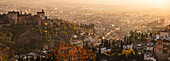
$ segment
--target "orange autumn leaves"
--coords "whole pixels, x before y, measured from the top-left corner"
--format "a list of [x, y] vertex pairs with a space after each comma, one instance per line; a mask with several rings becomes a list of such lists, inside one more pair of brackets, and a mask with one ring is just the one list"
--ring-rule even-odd
[[94, 60], [95, 61], [95, 55], [96, 57], [95, 53], [89, 50], [82, 48], [78, 46], [74, 46], [68, 43], [62, 43], [58, 45], [58, 47], [57, 45], [55, 49], [51, 49], [50, 55], [49, 53], [48, 56], [46, 58], [51, 60], [60, 61], [65, 60], [68, 61], [66, 60], [78, 61], [76, 60], [80, 61], [89, 60]]
[[3, 48], [0, 44], [0, 61], [7, 61], [5, 60], [9, 58], [12, 53], [13, 55], [14, 50], [10, 51], [11, 50], [7, 47]]

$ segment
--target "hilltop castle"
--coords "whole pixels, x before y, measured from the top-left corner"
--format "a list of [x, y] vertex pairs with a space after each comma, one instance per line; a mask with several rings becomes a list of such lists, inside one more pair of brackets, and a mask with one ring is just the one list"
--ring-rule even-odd
[[44, 10], [40, 11], [42, 12], [37, 12], [37, 14], [35, 15], [30, 14], [32, 13], [26, 14], [28, 13], [23, 14], [21, 10], [20, 12], [18, 11], [9, 11], [8, 14], [4, 14], [0, 15], [0, 27], [13, 25], [16, 24], [36, 24], [40, 25], [45, 22], [48, 22], [49, 24], [49, 20], [46, 18]]

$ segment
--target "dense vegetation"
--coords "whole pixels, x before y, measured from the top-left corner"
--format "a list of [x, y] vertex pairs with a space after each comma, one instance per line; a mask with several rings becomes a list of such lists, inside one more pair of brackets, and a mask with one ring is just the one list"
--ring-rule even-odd
[[[133, 59], [137, 59], [137, 61], [143, 61], [143, 55], [140, 55], [131, 48], [128, 50], [129, 49], [125, 50], [127, 49], [123, 49], [123, 42], [119, 40], [120, 41], [111, 40], [114, 42], [110, 43], [112, 42], [109, 42], [109, 40], [102, 40], [103, 42], [102, 41], [99, 47], [98, 45], [99, 48], [99, 52], [96, 56], [96, 60], [103, 59], [107, 59], [109, 61], [119, 61], [123, 60], [128, 61], [132, 61]], [[100, 50], [102, 47], [106, 47], [106, 49], [111, 49], [106, 51], [105, 52], [101, 52], [101, 50]]]
[[60, 43], [58, 46], [57, 44], [55, 49], [51, 49], [50, 53], [48, 54], [46, 58], [49, 59], [46, 61], [51, 61], [49, 60], [54, 61], [82, 61], [86, 60], [95, 61], [95, 56], [97, 55], [93, 52], [84, 48], [82, 48], [78, 46], [74, 46], [69, 43], [63, 42], [65, 43]]
[[[50, 23], [44, 23], [41, 25], [36, 25], [30, 24], [32, 25], [25, 24], [21, 24], [13, 25], [9, 27], [6, 27], [0, 28], [0, 43], [5, 45], [9, 47], [13, 50], [15, 50], [15, 54], [21, 54], [30, 52], [34, 52], [43, 48], [44, 44], [49, 42], [50, 41], [47, 41], [52, 39], [56, 41], [55, 45], [56, 43], [57, 45], [59, 41], [63, 41], [68, 43], [73, 40], [73, 35], [77, 35], [77, 38], [75, 39], [80, 39], [78, 40], [85, 38], [86, 35], [88, 35], [88, 31], [87, 29], [92, 27], [93, 26], [85, 27], [83, 26], [89, 26], [87, 25], [79, 25], [69, 22], [63, 20], [53, 19], [49, 21], [53, 21]], [[82, 31], [86, 33], [83, 35], [78, 34]], [[66, 40], [68, 41], [65, 41]]]
[[129, 35], [130, 33], [130, 36], [124, 36], [127, 37], [128, 40], [133, 40], [146, 41], [148, 36], [148, 33], [140, 33], [136, 31], [130, 31]]
[[6, 28], [1, 28], [0, 31], [0, 43], [6, 45], [10, 46], [8, 45], [14, 45], [15, 43], [16, 42], [12, 41], [13, 34], [9, 31], [12, 29]]
[[[1, 30], [0, 35], [0, 43], [6, 46], [10, 47], [10, 49], [15, 50], [18, 55], [18, 53], [22, 54], [20, 53], [25, 53], [30, 51], [34, 51], [32, 50], [42, 48], [41, 46], [43, 45], [43, 37], [41, 37], [41, 35], [34, 31], [32, 31], [32, 27], [33, 29], [32, 25], [15, 25], [7, 28], [0, 28], [1, 29], [0, 32]], [[40, 42], [42, 43], [39, 43]]]
[[[40, 26], [38, 25], [36, 25], [36, 30], [47, 39], [54, 39], [59, 41], [60, 40], [67, 42], [69, 42], [73, 40], [73, 35], [77, 35], [77, 39], [81, 40], [85, 38], [85, 36], [86, 35], [88, 35], [88, 31], [87, 28], [91, 28], [92, 27], [93, 29], [93, 26], [89, 25], [90, 26], [86, 25], [78, 25], [67, 21], [55, 19], [52, 20], [54, 23], [49, 24], [45, 23]], [[82, 31], [86, 33], [85, 34], [85, 35], [80, 35], [79, 33]], [[88, 27], [83, 27], [86, 26]], [[66, 40], [68, 41], [65, 41]]]

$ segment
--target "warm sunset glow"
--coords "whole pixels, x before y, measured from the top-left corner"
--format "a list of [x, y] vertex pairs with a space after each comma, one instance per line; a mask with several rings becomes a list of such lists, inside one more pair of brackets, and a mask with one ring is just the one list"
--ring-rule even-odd
[[144, 4], [142, 4], [144, 7], [145, 3], [147, 7], [148, 5], [154, 7], [166, 9], [170, 7], [167, 7], [170, 5], [170, 1], [168, 0], [143, 0], [140, 2]]
[[125, 5], [129, 5], [138, 6], [138, 5], [146, 7], [151, 7], [164, 8], [165, 9], [166, 8], [170, 8], [167, 6], [170, 6], [170, 0], [95, 0], [96, 2], [100, 2], [99, 1], [104, 4], [116, 4]]
[[[170, 53], [168, 47], [170, 43], [170, 0], [0, 0], [0, 61], [34, 61], [34, 60], [39, 61], [130, 61], [170, 61], [169, 56]], [[154, 54], [158, 52], [160, 54]]]
[[168, 3], [168, 0], [147, 0], [146, 3], [147, 1], [152, 4], [164, 5]]

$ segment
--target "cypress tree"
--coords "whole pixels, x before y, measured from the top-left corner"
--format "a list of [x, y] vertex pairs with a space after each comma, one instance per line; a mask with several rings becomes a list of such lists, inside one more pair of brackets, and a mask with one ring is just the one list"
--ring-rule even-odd
[[123, 50], [123, 43], [121, 39], [121, 50]]
[[37, 55], [36, 61], [40, 61], [40, 57], [38, 56]]
[[26, 58], [26, 61], [28, 61], [28, 55]]
[[32, 56], [30, 59], [30, 61], [34, 61], [34, 57]]
[[104, 43], [104, 39], [103, 38], [101, 44]]
[[22, 56], [20, 60], [23, 61], [23, 57]]
[[151, 38], [152, 34], [152, 33], [149, 34]]
[[19, 55], [18, 61], [22, 61], [22, 59]]
[[130, 31], [130, 39], [132, 40], [134, 37], [134, 32], [132, 31]]
[[108, 45], [108, 40], [107, 40], [105, 41], [104, 42], [104, 47], [106, 47], [107, 49]]
[[92, 44], [92, 51], [95, 52], [95, 50], [92, 42], [91, 46]]
[[129, 38], [127, 38], [127, 43], [126, 43], [128, 46], [129, 42]]
[[85, 48], [88, 49], [88, 42], [86, 40]]
[[124, 42], [128, 41], [127, 40], [125, 35], [124, 38]]
[[85, 43], [83, 40], [83, 48], [85, 48], [84, 42]]
[[109, 40], [108, 43], [108, 48], [111, 48], [111, 44]]
[[101, 47], [99, 45], [99, 56], [101, 56]]
[[113, 47], [115, 45], [115, 41], [113, 39], [112, 44]]

